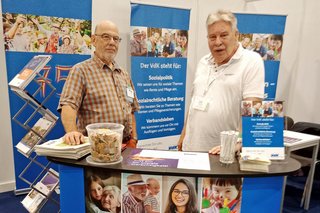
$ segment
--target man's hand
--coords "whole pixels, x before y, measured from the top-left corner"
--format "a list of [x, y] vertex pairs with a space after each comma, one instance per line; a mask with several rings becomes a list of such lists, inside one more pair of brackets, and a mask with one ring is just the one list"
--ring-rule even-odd
[[131, 138], [127, 143], [126, 147], [135, 148], [136, 148], [137, 142], [139, 142], [135, 139]]
[[84, 138], [83, 134], [77, 131], [72, 131], [67, 133], [66, 133], [64, 137], [65, 141], [65, 143], [69, 144], [70, 145], [78, 145], [82, 143], [84, 143]]
[[[219, 155], [220, 154], [221, 146], [217, 146], [215, 147], [214, 147], [210, 150], [209, 151], [210, 155], [211, 154]], [[238, 138], [235, 149], [236, 152], [240, 152], [242, 147], [242, 138]]]
[[221, 146], [218, 146], [214, 147], [210, 150], [209, 151], [210, 154], [219, 155], [220, 154]]
[[183, 138], [182, 140], [181, 137], [180, 138], [177, 145], [178, 151], [182, 151]]

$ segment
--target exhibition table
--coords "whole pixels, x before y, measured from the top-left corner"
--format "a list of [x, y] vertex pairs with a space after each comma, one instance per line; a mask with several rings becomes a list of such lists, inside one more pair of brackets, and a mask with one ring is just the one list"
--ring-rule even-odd
[[300, 163], [296, 160], [292, 158], [288, 158], [282, 161], [273, 162], [268, 173], [241, 171], [238, 161], [226, 166], [220, 164], [218, 155], [209, 155], [210, 166], [210, 170], [196, 170], [172, 168], [164, 168], [127, 165], [127, 160], [131, 155], [133, 149], [127, 148], [122, 153], [123, 161], [117, 164], [100, 166], [89, 164], [85, 158], [78, 160], [63, 159], [63, 158], [48, 157], [49, 161], [59, 164], [60, 184], [61, 194], [60, 198], [61, 212], [85, 212], [84, 172], [86, 168], [97, 167], [107, 173], [112, 172], [139, 173], [143, 174], [190, 177], [219, 177], [225, 178], [244, 177], [243, 182], [241, 211], [246, 213], [255, 212], [267, 212], [280, 212], [282, 200], [282, 193], [284, 181], [283, 177], [296, 171], [300, 168]]
[[[284, 131], [284, 138], [285, 136], [284, 144], [286, 149], [286, 153], [288, 157], [292, 157], [300, 161], [301, 162], [306, 162], [309, 166], [310, 164], [310, 168], [304, 190], [303, 195], [301, 202], [301, 206], [303, 205], [305, 210], [308, 210], [310, 202], [314, 176], [318, 153], [320, 141], [320, 137], [318, 136], [290, 131]], [[310, 147], [313, 149], [312, 156], [313, 157], [308, 158], [292, 154], [292, 152], [298, 150], [302, 149]], [[290, 138], [287, 141], [286, 138]], [[301, 165], [304, 166], [306, 165]]]

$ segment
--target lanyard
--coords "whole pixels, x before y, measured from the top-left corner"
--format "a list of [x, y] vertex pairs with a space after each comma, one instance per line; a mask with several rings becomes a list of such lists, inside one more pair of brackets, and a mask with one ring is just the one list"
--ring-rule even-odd
[[204, 91], [203, 96], [205, 96], [211, 86], [216, 79], [220, 78], [223, 74], [224, 68], [217, 70], [218, 67], [217, 67], [213, 65], [209, 65], [209, 70], [207, 78], [206, 87]]

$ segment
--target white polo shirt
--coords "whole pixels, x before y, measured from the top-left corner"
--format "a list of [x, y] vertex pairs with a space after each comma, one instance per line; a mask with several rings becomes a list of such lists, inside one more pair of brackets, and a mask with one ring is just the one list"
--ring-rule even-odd
[[218, 67], [214, 62], [211, 53], [203, 57], [198, 64], [193, 85], [192, 98], [189, 110], [186, 133], [182, 147], [183, 151], [207, 151], [215, 146], [220, 145], [220, 132], [230, 130], [238, 130], [240, 121], [240, 108], [241, 100], [250, 97], [264, 98], [264, 66], [262, 58], [257, 53], [244, 49], [239, 43], [239, 47], [229, 62]]

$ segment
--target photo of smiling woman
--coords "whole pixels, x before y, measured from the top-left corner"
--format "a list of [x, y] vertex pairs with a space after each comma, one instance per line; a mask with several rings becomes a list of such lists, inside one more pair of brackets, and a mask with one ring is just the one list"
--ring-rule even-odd
[[193, 184], [189, 181], [186, 179], [181, 178], [174, 182], [171, 187], [168, 194], [168, 199], [166, 207], [164, 212], [167, 213], [177, 212], [178, 213], [196, 213], [198, 212], [197, 207], [197, 198], [195, 188]]

